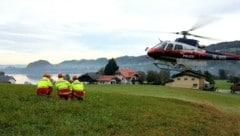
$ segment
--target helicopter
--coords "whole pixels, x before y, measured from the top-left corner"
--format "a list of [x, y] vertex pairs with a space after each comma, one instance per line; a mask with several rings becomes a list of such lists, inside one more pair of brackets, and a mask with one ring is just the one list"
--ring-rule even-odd
[[213, 60], [240, 60], [240, 55], [233, 54], [229, 53], [223, 53], [211, 51], [206, 50], [205, 46], [200, 46], [199, 41], [194, 39], [190, 39], [186, 36], [191, 36], [199, 38], [209, 39], [214, 40], [218, 40], [218, 39], [192, 34], [190, 32], [199, 28], [203, 26], [203, 24], [201, 25], [196, 25], [190, 29], [186, 31], [175, 32], [171, 32], [174, 34], [181, 35], [184, 37], [175, 39], [175, 41], [161, 41], [156, 45], [151, 48], [146, 48], [145, 51], [147, 51], [147, 55], [155, 60], [154, 64], [159, 68], [162, 69], [177, 71], [182, 71], [187, 68], [189, 68], [190, 62], [194, 62], [190, 64], [192, 64], [196, 67], [202, 66], [201, 67], [207, 66], [206, 65], [206, 61]]

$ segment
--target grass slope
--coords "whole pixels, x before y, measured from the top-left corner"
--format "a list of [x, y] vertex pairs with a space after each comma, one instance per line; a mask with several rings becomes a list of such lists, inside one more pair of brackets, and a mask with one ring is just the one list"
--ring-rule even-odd
[[141, 86], [135, 85], [115, 85], [107, 87], [106, 85], [102, 85], [98, 86], [91, 86], [90, 90], [95, 90], [106, 93], [111, 93], [133, 95], [147, 96], [165, 98], [169, 98], [176, 99], [193, 102], [203, 104], [214, 106], [216, 108], [225, 112], [236, 112], [240, 113], [240, 97], [239, 95], [231, 94], [225, 94], [213, 92], [205, 91], [193, 90], [180, 88], [176, 88], [160, 86], [140, 85]]
[[231, 83], [226, 80], [215, 80], [215, 84], [217, 84], [215, 86], [220, 89], [225, 89], [230, 90], [230, 88], [232, 84], [233, 83]]
[[209, 135], [240, 135], [240, 120], [239, 103], [237, 110], [229, 112], [227, 107], [239, 102], [240, 97], [236, 95], [231, 95], [207, 92], [194, 91], [185, 89], [179, 89], [167, 88], [159, 86], [125, 85], [91, 85], [87, 86], [87, 91], [86, 98], [82, 103], [76, 100], [70, 101], [59, 100], [55, 91], [50, 98], [35, 96], [35, 86], [27, 85], [16, 85], [0, 84], [1, 89], [0, 94], [0, 135], [12, 135], [85, 135], [158, 135], [200, 135], [204, 136]]

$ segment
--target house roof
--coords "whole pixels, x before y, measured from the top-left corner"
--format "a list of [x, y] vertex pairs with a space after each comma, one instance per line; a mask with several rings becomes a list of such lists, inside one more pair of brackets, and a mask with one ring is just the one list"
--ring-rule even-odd
[[97, 80], [97, 78], [101, 75], [99, 73], [91, 72], [90, 73], [86, 73], [80, 76], [79, 79], [82, 81], [86, 81], [93, 82]]
[[3, 76], [2, 74], [0, 77], [0, 82], [5, 82], [16, 81], [14, 77], [5, 75]]
[[5, 72], [1, 71], [0, 72], [0, 76], [4, 76], [5, 74]]
[[174, 78], [181, 76], [188, 75], [189, 76], [198, 77], [196, 78], [206, 77], [204, 75], [196, 71], [190, 70], [187, 70], [183, 71], [179, 73], [172, 76]]
[[116, 74], [120, 74], [126, 78], [129, 78], [137, 74], [138, 73], [134, 70], [130, 69], [120, 69], [116, 71]]
[[102, 75], [98, 77], [97, 80], [98, 81], [110, 81], [116, 78], [114, 75]]

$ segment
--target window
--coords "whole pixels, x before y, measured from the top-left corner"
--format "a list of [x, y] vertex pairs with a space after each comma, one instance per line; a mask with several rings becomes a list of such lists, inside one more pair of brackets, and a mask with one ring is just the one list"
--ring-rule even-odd
[[172, 50], [173, 48], [173, 44], [169, 43], [166, 49], [167, 50]]
[[165, 48], [167, 44], [168, 43], [164, 42], [161, 47], [161, 49], [165, 49]]
[[193, 84], [193, 88], [197, 88], [198, 86], [198, 84]]
[[175, 50], [182, 50], [183, 49], [182, 45], [180, 45], [176, 44], [175, 46]]
[[184, 78], [184, 80], [188, 80], [188, 78]]
[[177, 80], [181, 80], [182, 79], [178, 77]]
[[192, 80], [193, 81], [196, 79], [193, 77]]
[[166, 49], [165, 48], [167, 44], [166, 42], [161, 43], [163, 42], [160, 43], [154, 46], [154, 48], [162, 49]]

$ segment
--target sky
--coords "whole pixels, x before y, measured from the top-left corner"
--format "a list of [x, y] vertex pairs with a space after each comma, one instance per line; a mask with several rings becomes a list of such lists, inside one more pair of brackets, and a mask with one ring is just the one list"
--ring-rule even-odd
[[[27, 64], [41, 59], [46, 60], [53, 64], [57, 64], [66, 60], [95, 59], [104, 57], [109, 58], [115, 58], [121, 56], [138, 56], [146, 54], [145, 47], [151, 47], [158, 43], [159, 39], [164, 40], [172, 40], [181, 36], [169, 33], [187, 30], [197, 24], [208, 24], [192, 32], [194, 34], [211, 37], [225, 41], [240, 40], [240, 1], [238, 0], [140, 0], [0, 0], [0, 64], [8, 65], [13, 64]], [[207, 45], [219, 42], [215, 40], [198, 39], [200, 44]]]

